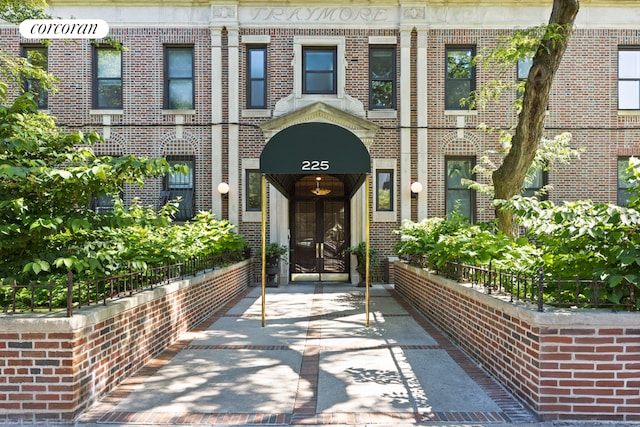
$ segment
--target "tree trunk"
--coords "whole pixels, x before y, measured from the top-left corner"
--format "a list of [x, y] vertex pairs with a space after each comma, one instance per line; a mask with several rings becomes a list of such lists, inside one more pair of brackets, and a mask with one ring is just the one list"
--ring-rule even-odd
[[[560, 30], [564, 37], [561, 41], [546, 40], [541, 45], [534, 56], [532, 65], [525, 88], [522, 106], [515, 132], [512, 139], [512, 145], [502, 164], [492, 175], [496, 200], [507, 200], [516, 195], [521, 194], [526, 176], [532, 164], [544, 131], [544, 121], [553, 79], [563, 57], [574, 22], [579, 9], [579, 0], [554, 0], [553, 7], [549, 21], [549, 25], [561, 25]], [[497, 212], [499, 230], [508, 235], [514, 236], [513, 218], [512, 214], [498, 207]]]

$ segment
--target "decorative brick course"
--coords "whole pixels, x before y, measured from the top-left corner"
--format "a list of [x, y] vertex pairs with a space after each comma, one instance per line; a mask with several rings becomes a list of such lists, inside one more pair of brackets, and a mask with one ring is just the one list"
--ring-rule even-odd
[[248, 287], [250, 263], [246, 261], [235, 265], [176, 282], [101, 306], [75, 310], [72, 318], [65, 318], [63, 314], [45, 315], [2, 315], [2, 324], [7, 333], [0, 334], [0, 353], [0, 421], [31, 420], [70, 420], [174, 343], [178, 337], [212, 315], [219, 308]]
[[640, 317], [639, 313], [614, 313], [600, 310], [550, 311], [539, 313], [533, 308], [517, 306], [485, 294], [480, 289], [457, 283], [400, 262], [395, 262], [390, 267], [395, 278], [395, 289], [412, 303], [500, 382], [526, 404], [543, 420], [579, 420], [640, 421], [640, 413], [640, 332], [637, 327]]

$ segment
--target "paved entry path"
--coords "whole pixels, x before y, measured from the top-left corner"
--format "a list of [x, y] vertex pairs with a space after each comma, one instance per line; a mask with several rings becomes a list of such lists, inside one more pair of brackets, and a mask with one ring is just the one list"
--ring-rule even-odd
[[488, 425], [535, 423], [535, 419], [512, 397], [394, 292], [392, 286], [374, 285], [371, 289], [370, 328], [365, 327], [364, 289], [340, 284], [304, 284], [268, 288], [266, 299], [267, 327], [261, 327], [261, 294], [259, 288], [251, 288], [192, 331], [87, 412], [76, 425], [99, 424], [282, 425], [369, 425], [373, 424]]

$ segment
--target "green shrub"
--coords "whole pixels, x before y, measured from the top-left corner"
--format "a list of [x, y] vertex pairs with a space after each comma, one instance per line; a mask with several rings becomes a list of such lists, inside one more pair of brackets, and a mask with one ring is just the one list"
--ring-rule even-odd
[[[541, 266], [544, 270], [546, 279], [555, 281], [560, 288], [556, 294], [547, 296], [549, 303], [560, 298], [581, 304], [593, 300], [593, 288], [588, 284], [577, 287], [576, 280], [603, 280], [608, 286], [598, 289], [599, 297], [615, 304], [627, 303], [640, 289], [640, 213], [637, 209], [583, 201], [572, 202], [556, 207], [552, 202], [520, 197], [516, 197], [501, 206], [511, 210], [524, 228], [526, 237], [514, 240], [496, 231], [492, 224], [471, 225], [454, 217], [450, 219], [434, 218], [415, 223], [406, 220], [398, 232], [402, 237], [395, 247], [396, 253], [407, 258], [426, 260], [429, 267], [441, 270], [448, 261], [486, 267], [490, 263], [493, 270], [533, 276]], [[636, 299], [636, 308], [640, 308], [640, 299]]]
[[487, 267], [491, 264], [492, 268], [517, 272], [534, 271], [539, 266], [539, 252], [524, 239], [515, 241], [496, 231], [493, 223], [471, 225], [464, 219], [455, 215], [448, 219], [438, 218], [426, 219], [418, 223], [405, 221], [397, 233], [401, 235], [401, 239], [394, 247], [395, 253], [410, 259], [424, 259], [427, 265], [433, 268], [442, 269], [447, 262], [457, 262], [470, 265]]

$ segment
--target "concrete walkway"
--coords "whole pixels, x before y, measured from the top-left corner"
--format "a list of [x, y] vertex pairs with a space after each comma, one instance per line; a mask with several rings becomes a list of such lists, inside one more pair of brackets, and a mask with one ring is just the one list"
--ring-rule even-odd
[[297, 284], [268, 289], [266, 299], [267, 327], [261, 327], [261, 296], [259, 288], [251, 288], [188, 334], [87, 412], [78, 422], [78, 426], [123, 424], [256, 425], [517, 425], [536, 424], [533, 416], [394, 292], [392, 286], [374, 285], [371, 289], [370, 328], [365, 327], [364, 289], [342, 284]]

